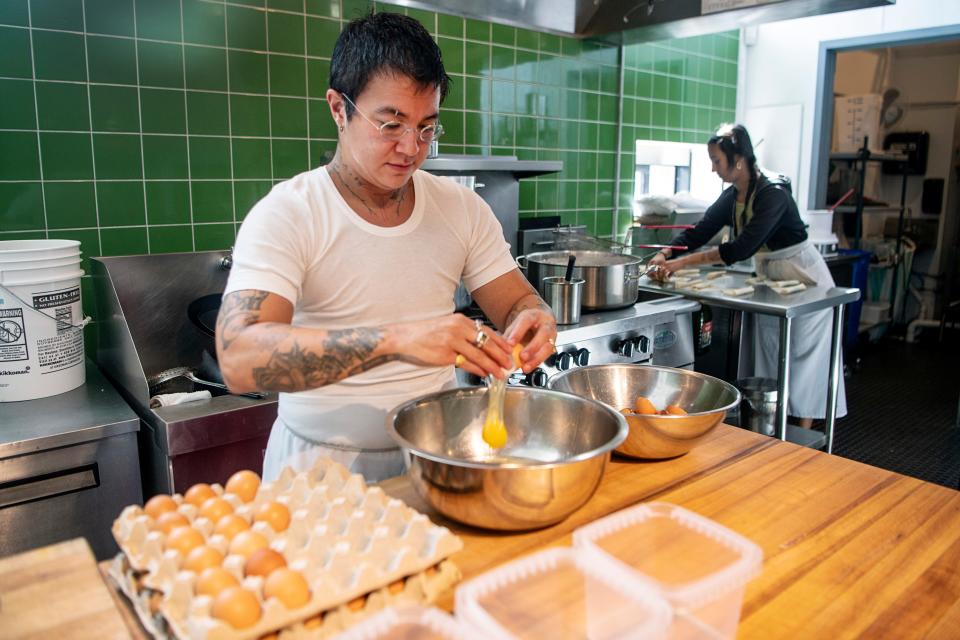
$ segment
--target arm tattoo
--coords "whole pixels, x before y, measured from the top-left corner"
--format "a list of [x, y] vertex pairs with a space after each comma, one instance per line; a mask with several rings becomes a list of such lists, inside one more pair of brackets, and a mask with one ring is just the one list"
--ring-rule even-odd
[[266, 366], [253, 368], [253, 379], [258, 389], [289, 392], [301, 391], [326, 385], [396, 359], [394, 356], [382, 356], [367, 360], [383, 338], [382, 330], [372, 328], [329, 331], [323, 343], [323, 352], [319, 353], [306, 349], [295, 339], [290, 350], [274, 349]]
[[219, 339], [221, 350], [226, 351], [245, 328], [259, 321], [261, 306], [269, 293], [257, 290], [243, 290], [229, 293], [223, 298], [217, 319], [216, 334]]
[[523, 311], [529, 309], [541, 309], [552, 315], [552, 310], [535, 291], [531, 290], [529, 294], [521, 298], [509, 312], [506, 321], [506, 326], [510, 326], [514, 319]]

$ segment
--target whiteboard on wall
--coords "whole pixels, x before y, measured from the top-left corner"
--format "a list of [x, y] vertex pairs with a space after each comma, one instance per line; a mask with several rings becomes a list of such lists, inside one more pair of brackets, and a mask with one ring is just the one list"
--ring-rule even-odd
[[802, 129], [802, 103], [747, 108], [743, 123], [750, 134], [760, 166], [770, 171], [781, 173], [789, 177], [792, 182], [792, 190], [795, 201], [801, 192], [802, 180], [799, 174], [801, 151]]

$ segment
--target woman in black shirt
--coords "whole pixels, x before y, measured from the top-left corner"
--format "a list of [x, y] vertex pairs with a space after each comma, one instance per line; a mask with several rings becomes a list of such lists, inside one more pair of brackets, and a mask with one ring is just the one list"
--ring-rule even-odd
[[[729, 125], [720, 129], [707, 143], [713, 169], [723, 181], [731, 184], [707, 210], [699, 224], [674, 238], [670, 244], [689, 247], [688, 251], [676, 257], [670, 249], [661, 250], [649, 263], [656, 268], [650, 273], [655, 279], [665, 280], [676, 270], [697, 265], [722, 262], [727, 265], [754, 257], [757, 275], [772, 280], [798, 280], [808, 286], [836, 286], [822, 256], [807, 239], [807, 232], [791, 194], [790, 183], [786, 177], [765, 174], [758, 167], [749, 134], [742, 125]], [[809, 427], [813, 418], [824, 418], [826, 408], [826, 374], [829, 369], [832, 313], [828, 310], [798, 317], [794, 321], [791, 334], [791, 369], [788, 413], [798, 418], [801, 426]], [[745, 325], [753, 334], [752, 344], [754, 355], [755, 375], [770, 377], [776, 376], [779, 345], [779, 326], [777, 320], [769, 316], [755, 315], [751, 323]], [[724, 226], [732, 226], [734, 238], [714, 248], [693, 252], [709, 241]], [[837, 416], [842, 417], [847, 413], [842, 377], [838, 395]]]

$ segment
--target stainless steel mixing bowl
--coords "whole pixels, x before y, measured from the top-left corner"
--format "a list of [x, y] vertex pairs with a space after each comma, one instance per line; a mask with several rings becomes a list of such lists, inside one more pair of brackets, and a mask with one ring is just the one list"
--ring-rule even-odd
[[396, 407], [387, 417], [387, 429], [405, 452], [408, 474], [416, 490], [430, 505], [448, 517], [474, 526], [499, 530], [525, 530], [551, 525], [564, 519], [594, 495], [612, 450], [626, 439], [628, 427], [622, 414], [599, 402], [549, 390], [509, 386], [505, 391], [504, 420], [508, 433], [507, 446], [497, 451], [487, 446], [481, 434], [487, 407], [487, 390], [484, 386], [431, 393]]
[[679, 405], [689, 415], [650, 415], [631, 413], [626, 415], [629, 428], [629, 436], [616, 450], [620, 453], [634, 457], [656, 459], [675, 457], [686, 453], [718, 424], [722, 421], [728, 411], [740, 402], [740, 393], [735, 387], [719, 379], [688, 370], [657, 366], [632, 364], [611, 364], [576, 368], [555, 375], [548, 382], [549, 388], [600, 401], [616, 409], [633, 408], [637, 396], [645, 396], [660, 410], [669, 405]]

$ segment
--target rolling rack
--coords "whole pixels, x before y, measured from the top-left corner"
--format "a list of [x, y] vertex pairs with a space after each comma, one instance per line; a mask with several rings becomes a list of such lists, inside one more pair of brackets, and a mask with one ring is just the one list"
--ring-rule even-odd
[[[872, 162], [898, 162], [902, 165], [900, 199], [898, 210], [898, 220], [891, 286], [889, 320], [890, 326], [894, 323], [898, 280], [901, 260], [904, 220], [906, 209], [906, 191], [909, 172], [906, 161], [910, 158], [907, 154], [872, 152], [869, 147], [869, 137], [865, 135], [862, 147], [855, 152], [836, 152], [829, 155], [829, 160], [846, 162], [853, 170], [858, 172], [858, 180], [856, 190], [856, 202], [853, 208], [855, 215], [855, 232], [853, 240], [853, 248], [859, 250], [862, 237], [862, 219], [864, 211], [864, 194], [867, 165]], [[842, 213], [851, 211], [848, 207], [836, 207], [837, 211]], [[904, 305], [907, 297], [904, 296]]]

